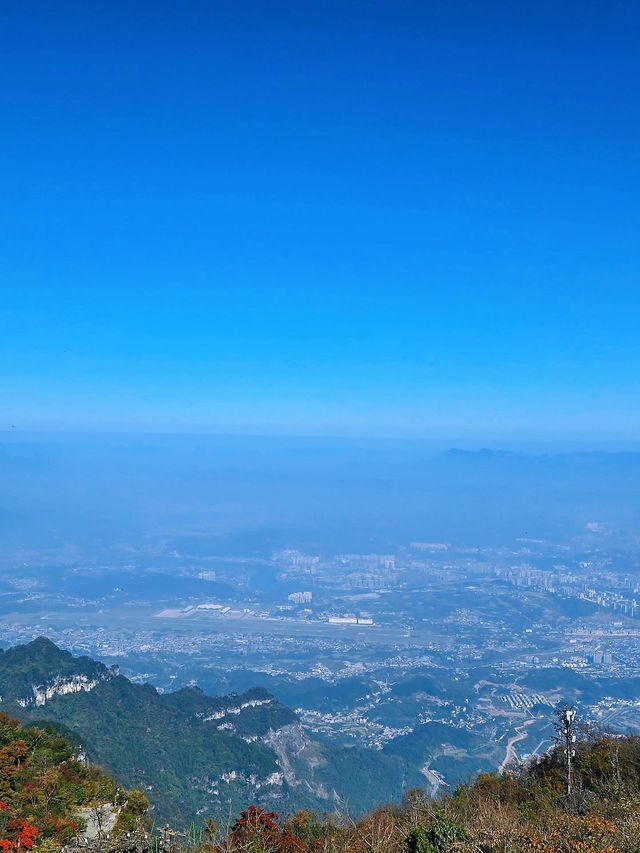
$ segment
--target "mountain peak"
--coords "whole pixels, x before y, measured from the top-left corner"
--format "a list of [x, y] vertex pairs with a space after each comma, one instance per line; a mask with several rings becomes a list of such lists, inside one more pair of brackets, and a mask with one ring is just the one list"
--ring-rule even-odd
[[62, 649], [46, 636], [41, 635], [30, 642], [23, 645], [23, 648], [33, 651], [48, 651], [54, 653], [71, 654]]
[[58, 647], [54, 642], [44, 636], [40, 636], [35, 639], [27, 643], [17, 645], [5, 651], [3, 660], [6, 666], [11, 659], [13, 662], [21, 661], [34, 664], [46, 660], [49, 665], [60, 660], [65, 661], [73, 660], [71, 653]]
[[27, 708], [44, 705], [56, 696], [93, 689], [97, 684], [112, 677], [114, 673], [103, 664], [95, 661], [88, 657], [75, 657], [68, 651], [61, 649], [48, 638], [41, 636], [30, 642], [7, 650], [0, 656], [0, 680], [3, 703], [23, 708]]

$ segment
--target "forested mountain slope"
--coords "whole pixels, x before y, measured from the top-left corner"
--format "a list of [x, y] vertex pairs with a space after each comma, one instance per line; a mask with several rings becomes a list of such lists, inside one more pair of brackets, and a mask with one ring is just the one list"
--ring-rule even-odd
[[341, 747], [319, 738], [309, 739], [294, 713], [262, 688], [222, 697], [211, 697], [194, 687], [163, 695], [149, 685], [134, 684], [115, 670], [87, 658], [76, 658], [43, 638], [0, 653], [0, 690], [3, 708], [25, 721], [53, 721], [80, 740], [89, 758], [105, 767], [126, 785], [143, 787], [149, 795], [153, 819], [183, 825], [198, 817], [219, 816], [255, 803], [288, 811], [304, 806], [326, 811], [346, 806], [355, 814], [386, 800], [399, 797], [405, 788], [421, 783], [420, 773], [410, 770], [402, 759], [371, 750]]

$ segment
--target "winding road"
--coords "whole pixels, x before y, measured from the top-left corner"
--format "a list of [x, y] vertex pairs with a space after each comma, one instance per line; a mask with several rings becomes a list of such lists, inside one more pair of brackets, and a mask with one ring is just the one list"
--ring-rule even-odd
[[521, 741], [527, 738], [528, 734], [526, 730], [528, 726], [532, 725], [536, 720], [530, 719], [525, 721], [515, 729], [516, 734], [509, 738], [507, 744], [505, 757], [499, 768], [499, 773], [503, 773], [506, 769], [516, 758], [514, 746], [517, 742]]

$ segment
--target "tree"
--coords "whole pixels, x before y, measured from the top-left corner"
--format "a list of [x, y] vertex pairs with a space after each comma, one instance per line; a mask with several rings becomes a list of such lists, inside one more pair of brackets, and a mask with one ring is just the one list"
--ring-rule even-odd
[[254, 853], [305, 853], [307, 847], [294, 834], [290, 827], [279, 825], [279, 815], [275, 812], [270, 812], [255, 806], [251, 806], [242, 812], [234, 824], [229, 835], [230, 846], [234, 849], [250, 850]]

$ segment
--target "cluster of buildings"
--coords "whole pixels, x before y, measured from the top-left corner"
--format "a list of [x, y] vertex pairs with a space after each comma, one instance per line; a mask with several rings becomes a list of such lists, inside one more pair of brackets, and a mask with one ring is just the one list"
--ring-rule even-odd
[[[640, 617], [640, 602], [611, 588], [612, 578], [608, 576], [599, 576], [598, 572], [590, 572], [594, 567], [590, 564], [583, 564], [583, 575], [569, 571], [566, 566], [559, 565], [550, 570], [540, 570], [525, 563], [508, 567], [495, 567], [495, 575], [512, 583], [515, 587], [540, 591], [589, 602], [598, 607], [608, 609], [630, 617]], [[625, 579], [617, 577], [615, 583], [625, 583]], [[598, 588], [592, 585], [597, 578]]]
[[594, 651], [590, 656], [590, 662], [595, 665], [610, 665], [613, 661], [613, 656], [610, 652]]
[[349, 615], [342, 615], [338, 616], [330, 616], [328, 620], [329, 624], [356, 625], [374, 625], [374, 620], [369, 617], [364, 617]]
[[324, 559], [316, 555], [308, 555], [296, 550], [289, 549], [273, 554], [272, 561], [282, 568], [281, 579], [312, 578], [313, 582], [344, 589], [367, 589], [390, 588], [398, 584], [399, 576], [395, 557], [391, 555], [371, 554], [340, 554]]
[[553, 707], [553, 703], [546, 697], [538, 693], [532, 694], [520, 692], [512, 692], [499, 697], [501, 702], [505, 704], [510, 708], [514, 710], [523, 710], [530, 709], [537, 705], [545, 705]]

